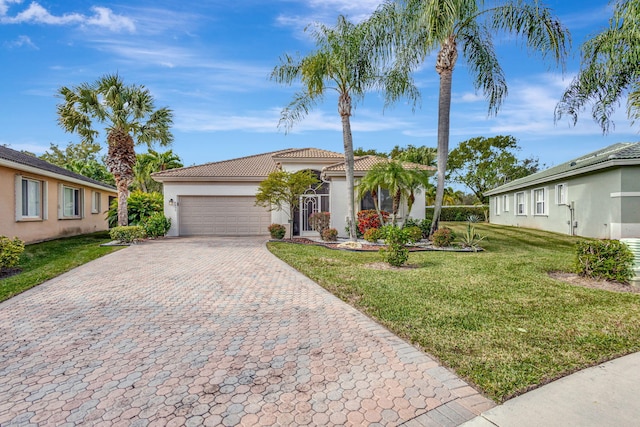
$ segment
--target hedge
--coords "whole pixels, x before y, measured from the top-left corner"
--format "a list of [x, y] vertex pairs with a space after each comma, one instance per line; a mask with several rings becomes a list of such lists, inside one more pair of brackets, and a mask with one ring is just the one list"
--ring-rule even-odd
[[[471, 216], [475, 217], [481, 221], [488, 221], [489, 206], [485, 205], [483, 206], [443, 206], [440, 217], [440, 221], [468, 221], [469, 217]], [[433, 219], [434, 207], [425, 207], [425, 218], [431, 220]]]

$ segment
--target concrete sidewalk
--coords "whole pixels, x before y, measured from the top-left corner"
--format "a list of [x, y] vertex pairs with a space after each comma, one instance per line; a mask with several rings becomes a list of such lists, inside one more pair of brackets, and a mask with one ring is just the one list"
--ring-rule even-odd
[[465, 427], [508, 427], [512, 426], [525, 427], [542, 426], [546, 427], [563, 426], [610, 426], [623, 427], [640, 425], [640, 353], [634, 353], [578, 372], [508, 401], [504, 404], [491, 409], [472, 420], [461, 425]]

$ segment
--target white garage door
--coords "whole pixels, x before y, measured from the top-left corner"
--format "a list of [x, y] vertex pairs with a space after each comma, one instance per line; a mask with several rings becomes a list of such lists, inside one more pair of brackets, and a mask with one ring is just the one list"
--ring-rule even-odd
[[260, 235], [269, 235], [268, 228], [271, 221], [271, 213], [262, 207], [255, 206], [255, 197], [249, 196], [180, 196], [179, 201], [179, 232], [181, 236], [200, 235], [239, 236]]

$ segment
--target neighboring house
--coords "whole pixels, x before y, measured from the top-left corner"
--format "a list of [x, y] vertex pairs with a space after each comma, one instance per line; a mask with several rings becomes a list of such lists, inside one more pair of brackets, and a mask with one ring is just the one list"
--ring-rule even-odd
[[0, 145], [0, 231], [0, 235], [19, 238], [25, 242], [30, 243], [68, 236], [88, 233], [109, 229], [105, 213], [108, 209], [110, 199], [116, 197], [116, 188], [72, 172], [27, 154]]
[[490, 199], [490, 223], [542, 229], [567, 234], [587, 237], [616, 239], [632, 237], [640, 237], [640, 143], [619, 143], [551, 168], [508, 183], [485, 193]]
[[[331, 213], [331, 226], [337, 229], [341, 236], [346, 236], [347, 201], [346, 180], [343, 154], [314, 148], [288, 149], [240, 158], [154, 173], [152, 177], [163, 184], [166, 216], [173, 220], [168, 236], [211, 235], [266, 235], [270, 223], [288, 224], [287, 212], [280, 211], [270, 211], [254, 204], [259, 183], [278, 168], [285, 171], [312, 170], [322, 181], [322, 185], [308, 191], [302, 198], [300, 206], [293, 218], [294, 235], [318, 235], [310, 229], [307, 219], [311, 213], [320, 211]], [[386, 159], [372, 156], [366, 156], [355, 159], [355, 180], [361, 177], [376, 163]], [[410, 216], [417, 219], [425, 218], [425, 198], [423, 190], [417, 196]], [[391, 200], [385, 190], [380, 195], [382, 209], [391, 209]], [[370, 200], [357, 201], [356, 210], [372, 208]], [[407, 215], [406, 206], [400, 212], [401, 217]], [[411, 167], [432, 168], [408, 163]]]

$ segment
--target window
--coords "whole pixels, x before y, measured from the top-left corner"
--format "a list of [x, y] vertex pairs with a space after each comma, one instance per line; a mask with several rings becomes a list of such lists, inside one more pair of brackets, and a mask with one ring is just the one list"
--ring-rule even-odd
[[563, 183], [564, 184], [557, 184], [556, 187], [556, 204], [559, 205], [566, 205], [567, 203], [567, 184]]
[[101, 193], [94, 191], [92, 193], [92, 204], [91, 211], [94, 215], [100, 213], [101, 209]]
[[15, 221], [22, 221], [47, 220], [47, 182], [27, 177], [20, 175], [15, 175]]
[[[378, 200], [378, 204], [379, 208], [383, 211], [392, 212], [392, 208], [393, 201], [389, 194], [388, 190], [384, 189], [380, 189], [377, 193]], [[375, 209], [374, 202], [370, 192], [367, 192], [361, 201], [361, 210], [371, 210]]]
[[42, 182], [26, 178], [21, 178], [21, 218], [30, 219], [37, 219], [42, 218]]
[[82, 194], [81, 189], [72, 187], [61, 186], [62, 191], [61, 198], [61, 218], [80, 218], [82, 215]]
[[520, 192], [515, 194], [515, 203], [516, 215], [526, 215], [525, 194], [524, 192]]
[[543, 188], [533, 190], [534, 215], [546, 215], [546, 193], [544, 188]]
[[494, 202], [494, 211], [495, 215], [500, 215], [500, 204], [501, 202], [499, 197], [496, 197], [493, 202]]
[[509, 204], [508, 195], [503, 195], [502, 198], [502, 210], [505, 212], [509, 212]]

